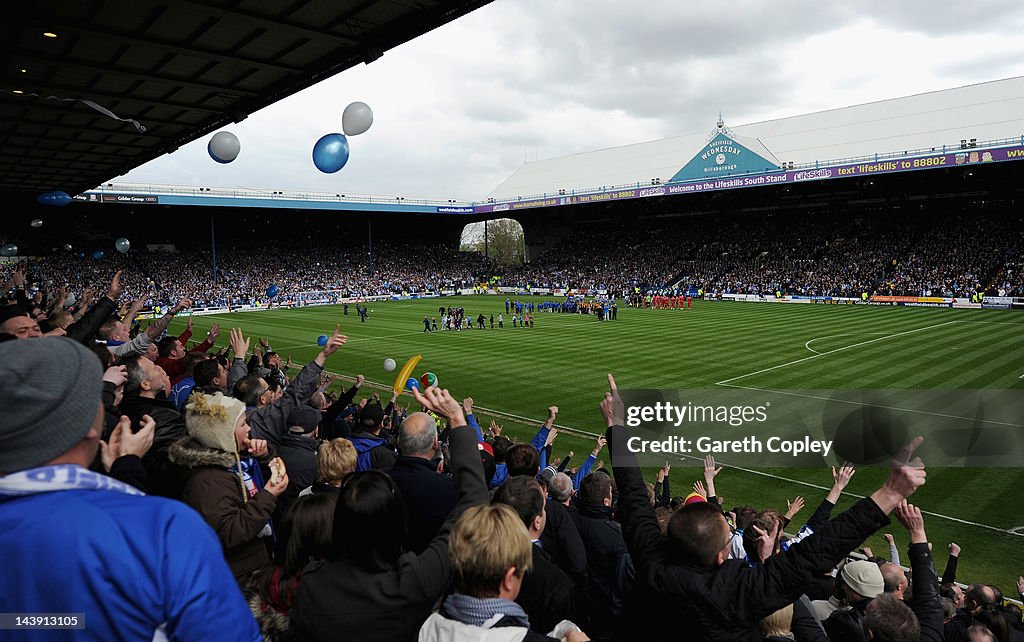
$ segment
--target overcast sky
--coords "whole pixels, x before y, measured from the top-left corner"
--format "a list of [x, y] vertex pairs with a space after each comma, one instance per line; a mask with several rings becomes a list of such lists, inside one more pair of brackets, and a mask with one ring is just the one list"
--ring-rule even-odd
[[[243, 151], [234, 163], [219, 166], [206, 154], [207, 137], [137, 169], [118, 181], [293, 190], [447, 199], [481, 200], [526, 161], [711, 130], [721, 110], [728, 125], [736, 125], [1015, 76], [1024, 75], [1024, 5], [1018, 0], [974, 0], [958, 3], [930, 0], [860, 1], [844, 4], [782, 0], [689, 1], [557, 0], [497, 0], [468, 16], [388, 52], [376, 62], [351, 69], [226, 128], [240, 138]], [[374, 110], [374, 125], [367, 133], [350, 138], [351, 156], [347, 166], [333, 176], [318, 172], [309, 158], [313, 144], [323, 134], [341, 131], [341, 114], [348, 102], [363, 100]]]

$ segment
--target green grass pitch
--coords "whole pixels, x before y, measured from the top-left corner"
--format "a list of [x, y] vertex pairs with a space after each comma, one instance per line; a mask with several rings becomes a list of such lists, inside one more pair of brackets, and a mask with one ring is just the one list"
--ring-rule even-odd
[[[504, 295], [370, 303], [369, 321], [361, 324], [352, 305], [347, 317], [338, 306], [194, 317], [197, 339], [214, 322], [221, 324], [220, 346], [227, 345], [229, 326], [241, 326], [248, 337], [269, 336], [274, 349], [301, 364], [316, 356], [316, 339], [339, 323], [350, 341], [328, 363], [328, 370], [347, 376], [363, 373], [369, 382], [390, 386], [395, 374], [383, 371], [383, 359], [392, 357], [400, 364], [417, 353], [424, 357], [415, 374], [431, 370], [454, 395], [474, 397], [483, 426], [494, 416], [512, 437], [528, 441], [551, 404], [561, 407], [556, 424], [568, 428], [555, 443], [556, 458], [573, 449], [578, 463], [594, 444], [590, 435], [604, 430], [598, 404], [606, 387], [605, 372], [613, 372], [621, 388], [713, 388], [719, 381], [756, 388], [1024, 388], [1024, 316], [1021, 312], [879, 307], [758, 304], [695, 301], [693, 310], [673, 311], [620, 309], [618, 321], [600, 323], [591, 315], [538, 314], [534, 329], [512, 328], [507, 314], [504, 330], [423, 333], [422, 316], [436, 316], [440, 305], [463, 305], [470, 316], [504, 313]], [[963, 546], [957, 579], [995, 583], [1012, 596], [1016, 577], [1024, 572], [1024, 536], [1009, 532], [1024, 525], [1024, 469], [930, 468], [928, 482], [912, 500], [927, 512], [926, 524], [940, 574], [951, 540]], [[785, 508], [785, 499], [803, 494], [808, 506], [795, 522], [807, 517], [832, 483], [828, 467], [816, 468], [774, 468], [752, 471], [726, 468], [715, 482], [726, 503]], [[863, 467], [856, 473], [838, 510], [877, 487], [885, 471]], [[672, 476], [674, 494], [683, 494], [702, 475], [692, 462], [676, 461]], [[890, 527], [902, 552], [907, 548], [906, 532], [896, 521]], [[887, 547], [879, 534], [866, 542], [877, 554], [886, 555]], [[171, 330], [181, 330], [185, 319], [177, 319]]]

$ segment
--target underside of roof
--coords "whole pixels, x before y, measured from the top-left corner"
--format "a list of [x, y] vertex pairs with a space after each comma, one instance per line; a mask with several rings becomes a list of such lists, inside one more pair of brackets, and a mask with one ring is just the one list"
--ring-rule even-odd
[[34, 0], [7, 12], [0, 26], [0, 56], [3, 78], [0, 84], [0, 193], [64, 191], [72, 195], [125, 173], [134, 168], [351, 67], [378, 59], [387, 51], [487, 4], [489, 0], [188, 0]]

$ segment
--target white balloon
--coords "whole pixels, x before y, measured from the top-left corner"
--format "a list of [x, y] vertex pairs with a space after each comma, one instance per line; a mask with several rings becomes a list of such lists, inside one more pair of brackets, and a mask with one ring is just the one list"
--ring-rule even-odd
[[128, 239], [121, 237], [123, 238], [118, 238], [115, 242], [115, 249], [119, 252], [123, 254], [128, 252], [130, 248], [130, 243]]
[[44, 222], [40, 219], [33, 219], [30, 224], [32, 228], [38, 228], [42, 226]]
[[384, 362], [384, 367], [385, 371], [390, 372], [396, 369], [396, 364], [395, 360], [391, 358], [387, 358]]
[[343, 130], [345, 135], [352, 136], [366, 132], [372, 124], [373, 120], [373, 115], [372, 111], [368, 105], [362, 102], [353, 102], [346, 107], [343, 113]]
[[208, 152], [213, 159], [220, 163], [229, 163], [235, 160], [240, 152], [240, 143], [237, 137], [233, 133], [222, 131], [214, 135], [211, 139], [208, 145]]
[[17, 255], [18, 251], [18, 247], [12, 243], [6, 243], [0, 247], [0, 256], [8, 257]]

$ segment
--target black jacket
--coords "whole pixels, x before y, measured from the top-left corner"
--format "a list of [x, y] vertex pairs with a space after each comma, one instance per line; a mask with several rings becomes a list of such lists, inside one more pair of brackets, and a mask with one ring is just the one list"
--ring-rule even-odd
[[455, 505], [455, 493], [454, 482], [450, 476], [438, 474], [435, 462], [418, 457], [399, 456], [394, 465], [388, 472], [402, 493], [407, 512], [409, 528], [406, 540], [406, 550], [416, 553], [422, 553], [437, 534]]
[[740, 560], [729, 560], [713, 571], [672, 560], [657, 523], [635, 455], [626, 448], [628, 433], [623, 426], [608, 428], [607, 433], [619, 495], [618, 511], [636, 570], [636, 584], [628, 602], [626, 614], [620, 621], [623, 631], [644, 630], [648, 639], [670, 638], [678, 634], [679, 623], [684, 622], [692, 640], [760, 641], [759, 623], [761, 619], [798, 598], [811, 577], [825, 572], [863, 542], [866, 537], [889, 523], [888, 518], [870, 498], [865, 498], [821, 528], [815, 535], [768, 559], [762, 566], [750, 567]]
[[153, 399], [136, 395], [123, 397], [120, 407], [121, 412], [131, 419], [133, 432], [138, 432], [140, 421], [143, 415], [150, 415], [156, 424], [153, 445], [141, 460], [148, 474], [150, 494], [181, 500], [187, 475], [182, 468], [170, 462], [168, 455], [168, 450], [172, 444], [186, 436], [186, 430], [184, 418], [171, 401], [164, 399]]
[[549, 499], [546, 504], [547, 520], [546, 526], [541, 538], [541, 542], [544, 549], [554, 563], [565, 572], [577, 587], [582, 588], [586, 581], [587, 569], [587, 559], [585, 547], [575, 524], [570, 516], [568, 509], [562, 504]]
[[579, 625], [583, 624], [577, 614], [574, 588], [568, 576], [553, 563], [542, 547], [535, 543], [532, 547], [532, 569], [525, 574], [519, 594], [515, 601], [523, 607], [529, 617], [530, 629], [545, 634], [552, 631], [562, 620], [569, 620]]
[[477, 446], [477, 433], [473, 428], [466, 426], [453, 430], [450, 451], [456, 491], [456, 506], [428, 548], [420, 556], [410, 552], [402, 554], [392, 568], [381, 571], [350, 563], [344, 559], [331, 563], [314, 563], [305, 570], [291, 616], [293, 627], [302, 639], [311, 641], [336, 640], [341, 635], [350, 640], [398, 642], [416, 639], [419, 629], [450, 582], [452, 573], [448, 552], [448, 535], [458, 518], [468, 507], [488, 502], [488, 493]]
[[621, 525], [613, 520], [611, 507], [586, 505], [580, 503], [575, 511], [570, 513], [582, 539], [586, 552], [588, 578], [584, 590], [585, 602], [588, 608], [591, 630], [597, 632], [609, 630], [615, 619], [622, 614], [624, 600], [632, 585], [635, 573], [632, 561], [624, 539]]
[[289, 484], [284, 493], [278, 498], [275, 519], [278, 524], [286, 511], [296, 500], [302, 490], [313, 485], [317, 476], [317, 453], [318, 441], [311, 437], [285, 433], [281, 438], [281, 442], [277, 449], [277, 454], [285, 463]]
[[919, 622], [921, 634], [920, 638], [921, 642], [942, 642], [944, 625], [943, 610], [939, 596], [939, 585], [931, 554], [927, 543], [910, 544], [908, 552], [914, 584], [910, 605]]

